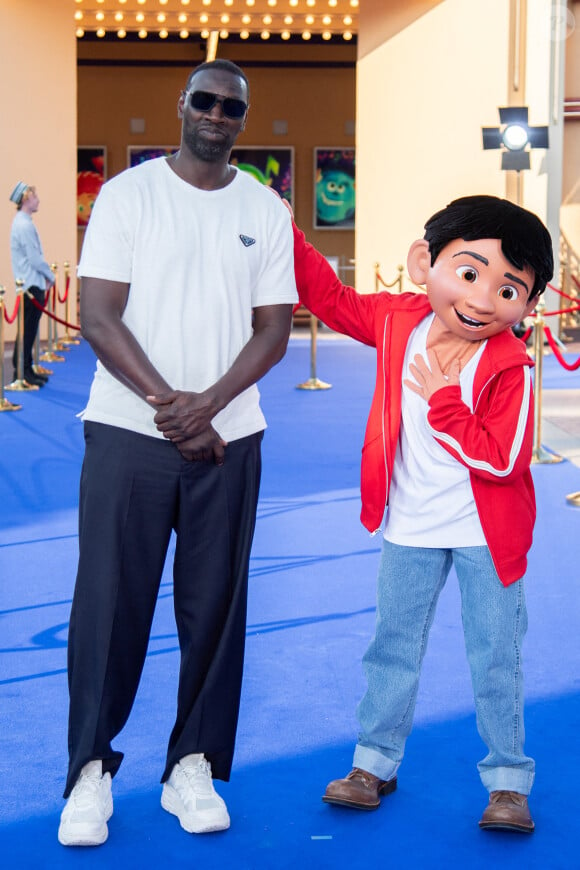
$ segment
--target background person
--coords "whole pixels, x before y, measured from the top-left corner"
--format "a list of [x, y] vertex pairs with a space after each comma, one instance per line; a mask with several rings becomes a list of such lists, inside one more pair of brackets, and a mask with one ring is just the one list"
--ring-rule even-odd
[[84, 419], [86, 448], [81, 480], [79, 531], [80, 556], [69, 631], [69, 768], [58, 840], [65, 845], [99, 845], [108, 837], [107, 821], [113, 812], [111, 781], [124, 756], [111, 745], [130, 715], [143, 667], [158, 590], [172, 529], [177, 534], [173, 568], [175, 613], [181, 653], [176, 716], [163, 773], [162, 807], [178, 817], [185, 831], [200, 833], [226, 829], [231, 822], [224, 801], [215, 791], [212, 777], [229, 780], [237, 725], [244, 652], [248, 567], [257, 507], [264, 423], [256, 382], [285, 354], [296, 296], [291, 220], [283, 204], [265, 187], [228, 163], [230, 150], [246, 123], [250, 92], [245, 73], [229, 61], [219, 60], [195, 68], [176, 104], [182, 127], [180, 151], [174, 156], [152, 160], [119, 174], [103, 186], [93, 209], [80, 261], [82, 331], [99, 358]]
[[[44, 259], [39, 236], [31, 216], [38, 211], [40, 201], [35, 187], [19, 181], [10, 196], [10, 200], [16, 204], [17, 212], [12, 223], [10, 240], [12, 264], [14, 279], [23, 281], [23, 290], [29, 292], [39, 305], [44, 306], [47, 290], [54, 285], [55, 277], [49, 265]], [[31, 385], [44, 386], [49, 377], [34, 370], [32, 353], [42, 312], [23, 291], [24, 314], [23, 321], [23, 378]], [[19, 348], [17, 339], [13, 354], [14, 380], [19, 376], [17, 370]]]

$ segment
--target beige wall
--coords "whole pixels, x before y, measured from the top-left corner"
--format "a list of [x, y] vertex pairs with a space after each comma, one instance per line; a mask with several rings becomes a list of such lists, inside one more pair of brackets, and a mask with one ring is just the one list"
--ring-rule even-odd
[[563, 120], [565, 35], [561, 30], [555, 17], [550, 0], [527, 0], [527, 19], [526, 64], [524, 104], [528, 106], [530, 124], [547, 124], [549, 128], [550, 149], [531, 151], [531, 170], [523, 174], [523, 203], [544, 218], [552, 234], [557, 249], [559, 234], [559, 215], [562, 187]]
[[[295, 213], [297, 222], [323, 253], [348, 259], [354, 256], [354, 231], [313, 230], [313, 147], [318, 146], [354, 147], [356, 49], [352, 46], [257, 46], [223, 43], [218, 47], [218, 56], [231, 58], [245, 69], [251, 84], [251, 106], [246, 132], [237, 140], [240, 145], [294, 146], [295, 164]], [[200, 46], [128, 44], [79, 42], [78, 99], [79, 145], [107, 145], [109, 175], [114, 175], [126, 167], [128, 145], [179, 145], [180, 127], [176, 112], [177, 99], [191, 69], [204, 59]], [[143, 118], [147, 127], [145, 134], [131, 135], [129, 128], [130, 118]], [[288, 126], [288, 135], [273, 135], [273, 120], [285, 120]], [[115, 63], [127, 59], [144, 61], [142, 65], [126, 66]], [[163, 66], [164, 60], [177, 65]], [[346, 126], [350, 121], [351, 133]]]
[[[509, 174], [501, 171], [500, 151], [482, 151], [481, 127], [499, 125], [498, 106], [529, 104], [531, 125], [551, 123], [550, 107], [551, 41], [542, 28], [550, 26], [550, 0], [529, 0], [527, 14], [528, 77], [520, 81], [520, 92], [514, 94], [510, 79], [513, 52], [510, 41], [510, 0], [489, 0], [478, 4], [457, 0], [410, 4], [423, 12], [394, 32], [381, 45], [359, 57], [357, 72], [357, 230], [356, 242], [357, 288], [361, 291], [373, 289], [373, 264], [379, 261], [381, 274], [387, 282], [395, 278], [397, 265], [405, 262], [409, 244], [423, 233], [424, 220], [455, 197], [476, 193], [506, 196]], [[561, 163], [556, 135], [556, 147], [548, 157], [545, 151], [533, 154], [531, 170], [525, 176], [523, 204], [538, 212], [543, 219], [549, 220], [548, 181], [557, 188]], [[388, 0], [383, 13], [394, 18], [410, 5], [404, 0]], [[360, 28], [367, 28], [367, 7], [361, 3]], [[557, 217], [550, 228], [557, 239]], [[373, 21], [378, 7], [371, 3]]]
[[[41, 238], [46, 260], [59, 263], [62, 276], [62, 265], [67, 259], [74, 270], [76, 258], [76, 42], [71, 21], [71, 3], [42, 0], [0, 0], [0, 56], [2, 60], [2, 75], [0, 79], [0, 116], [2, 120], [2, 160], [0, 164], [0, 283], [6, 286], [6, 307], [11, 312], [14, 302], [14, 283], [10, 261], [9, 234], [15, 208], [8, 198], [17, 181], [22, 180], [37, 186], [41, 204], [35, 219]], [[5, 328], [5, 338], [10, 339], [14, 328]]]
[[[577, 119], [565, 120], [564, 125], [563, 194], [562, 199], [563, 203], [580, 203], [580, 115]], [[565, 94], [566, 98], [580, 100], [580, 2], [575, 2], [570, 5], [570, 11], [573, 16], [574, 29], [570, 32], [566, 41], [566, 79]]]
[[[352, 46], [253, 46], [221, 43], [218, 54], [246, 64], [252, 85], [252, 107], [248, 130], [239, 144], [294, 145], [296, 166], [296, 219], [324, 254], [350, 257], [354, 252], [354, 233], [312, 230], [312, 149], [317, 145], [352, 146], [355, 142], [344, 126], [357, 116], [357, 286], [360, 291], [373, 289], [373, 264], [379, 261], [382, 275], [390, 281], [429, 214], [453, 197], [478, 190], [505, 195], [506, 173], [501, 173], [499, 153], [481, 151], [481, 126], [497, 124], [497, 108], [509, 99], [509, 0], [490, 0], [476, 4], [455, 0], [363, 0], [360, 16], [359, 62], [356, 77], [351, 65], [356, 55]], [[7, 308], [12, 306], [14, 289], [9, 256], [9, 232], [14, 210], [7, 197], [17, 179], [36, 182], [42, 202], [36, 219], [48, 261], [70, 261], [73, 275], [79, 234], [76, 229], [76, 48], [69, 0], [0, 0], [0, 50], [4, 69], [15, 73], [0, 77], [0, 108], [4, 121], [0, 193], [5, 199], [0, 212], [0, 283], [7, 285]], [[89, 59], [142, 58], [149, 63], [136, 67], [81, 65], [78, 70], [79, 144], [104, 144], [108, 147], [109, 175], [125, 168], [127, 144], [170, 144], [180, 136], [174, 105], [188, 69], [204, 58], [201, 46], [152, 46], [148, 44], [79, 43], [79, 58], [84, 65]], [[551, 99], [547, 66], [550, 62], [542, 32], [550, 0], [528, 0], [533, 21], [529, 36], [526, 93], [532, 123], [544, 123]], [[578, 200], [580, 187], [580, 121], [567, 121], [564, 127], [563, 197]], [[548, 174], [557, 180], [559, 156], [553, 148], [548, 161], [542, 152], [533, 155], [533, 166], [524, 183], [525, 194], [541, 212], [547, 196]], [[564, 42], [567, 97], [580, 97], [580, 1], [569, 4], [577, 26]], [[145, 117], [147, 128], [143, 136], [129, 134], [129, 118]], [[288, 120], [288, 136], [273, 136], [272, 120]], [[304, 64], [331, 59], [345, 68], [308, 67]], [[182, 66], [157, 66], [158, 59], [183, 60]], [[252, 66], [263, 60], [276, 62], [271, 67]]]
[[388, 40], [410, 26], [419, 18], [441, 2], [443, 0], [407, 0], [403, 3], [398, 0], [363, 0], [361, 10], [364, 14], [364, 26], [360, 28], [358, 43], [358, 55], [360, 60]]

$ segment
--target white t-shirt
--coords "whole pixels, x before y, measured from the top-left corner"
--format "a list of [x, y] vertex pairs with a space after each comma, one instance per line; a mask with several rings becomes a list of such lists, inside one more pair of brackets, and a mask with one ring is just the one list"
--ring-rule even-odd
[[[103, 186], [94, 206], [84, 242], [78, 274], [131, 284], [123, 319], [154, 366], [173, 388], [200, 392], [211, 386], [227, 371], [252, 335], [252, 311], [253, 307], [296, 303], [291, 222], [287, 209], [269, 190], [240, 170], [231, 183], [222, 189], [207, 191], [192, 186], [175, 174], [164, 157], [145, 162], [114, 177]], [[87, 406], [81, 418], [162, 438], [153, 421], [155, 410], [115, 378], [98, 362]], [[213, 426], [227, 442], [261, 431], [266, 425], [259, 403], [259, 390], [253, 385], [235, 398], [214, 419]]]
[[[418, 353], [427, 359], [426, 348], [427, 337], [434, 315], [430, 315], [419, 324], [409, 338], [403, 366], [402, 405], [401, 425], [390, 489], [384, 536], [389, 542], [406, 546], [448, 548], [486, 545], [485, 539], [474, 500], [468, 470], [437, 443], [427, 421], [428, 405], [426, 401], [404, 384], [404, 378], [415, 381], [409, 370], [409, 364]], [[485, 341], [459, 374], [462, 401], [473, 411], [472, 398], [474, 375], [485, 346]]]

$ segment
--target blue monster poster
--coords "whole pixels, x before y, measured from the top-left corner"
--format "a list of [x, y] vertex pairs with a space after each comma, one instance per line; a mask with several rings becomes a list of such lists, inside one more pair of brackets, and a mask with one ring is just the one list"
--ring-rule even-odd
[[342, 148], [320, 148], [314, 148], [315, 162], [314, 195], [314, 229], [354, 229], [355, 223], [355, 150]]

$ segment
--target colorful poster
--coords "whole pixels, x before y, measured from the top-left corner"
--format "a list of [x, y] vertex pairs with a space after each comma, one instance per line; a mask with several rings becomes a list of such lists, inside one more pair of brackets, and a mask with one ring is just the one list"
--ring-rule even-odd
[[294, 206], [294, 147], [249, 146], [247, 147], [234, 147], [231, 154], [230, 163], [247, 172], [263, 184], [270, 186], [284, 199]]
[[78, 228], [84, 228], [88, 223], [94, 202], [106, 178], [106, 146], [78, 146], [77, 151], [77, 224]]
[[128, 146], [127, 151], [127, 167], [133, 167], [147, 160], [164, 156], [170, 156], [179, 150], [179, 146]]
[[314, 229], [330, 229], [353, 230], [355, 225], [355, 149], [316, 147], [314, 151]]

